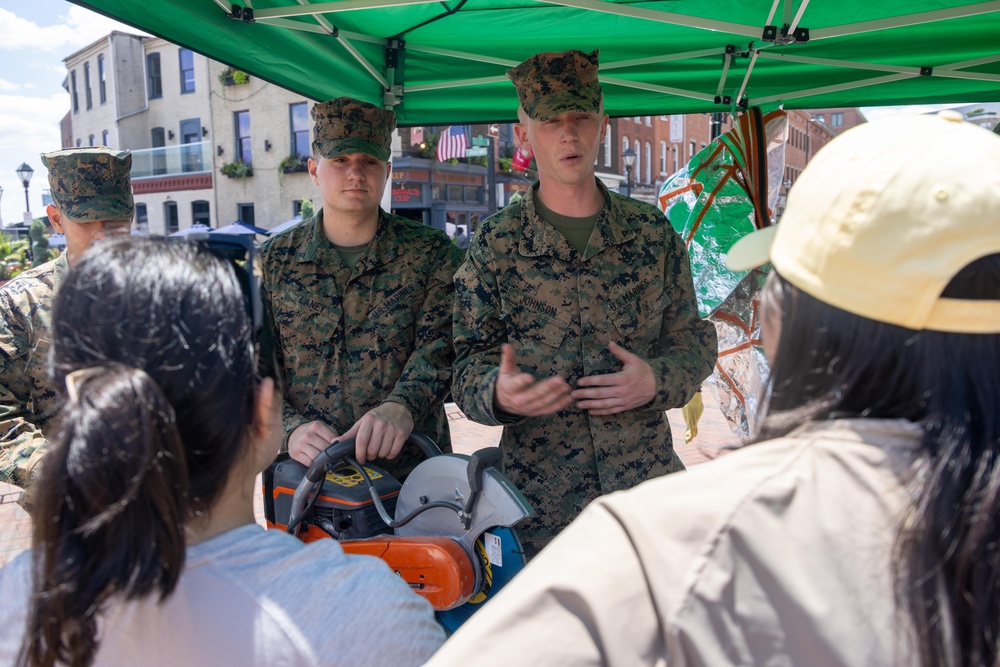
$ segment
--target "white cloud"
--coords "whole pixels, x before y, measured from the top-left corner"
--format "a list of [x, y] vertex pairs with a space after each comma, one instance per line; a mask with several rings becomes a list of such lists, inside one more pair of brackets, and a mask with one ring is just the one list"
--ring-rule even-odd
[[20, 17], [8, 10], [0, 8], [0, 50], [18, 51], [24, 49], [28, 49], [67, 55], [93, 42], [114, 30], [137, 33], [138, 31], [94, 12], [74, 5], [66, 4], [67, 11], [54, 18], [55, 24], [42, 26], [32, 21]]
[[0, 93], [5, 93], [14, 92], [20, 89], [22, 87], [18, 84], [7, 81], [3, 79], [0, 79]]
[[61, 140], [59, 122], [68, 110], [68, 97], [62, 92], [46, 97], [36, 97], [12, 94], [0, 94], [0, 126], [5, 130], [0, 135], [0, 185], [3, 189], [1, 203], [3, 224], [20, 221], [24, 207], [24, 190], [14, 171], [24, 161], [36, 171], [29, 184], [29, 190], [32, 212], [36, 217], [44, 214], [41, 207], [41, 190], [48, 188], [46, 172], [39, 158], [39, 153], [61, 148]]

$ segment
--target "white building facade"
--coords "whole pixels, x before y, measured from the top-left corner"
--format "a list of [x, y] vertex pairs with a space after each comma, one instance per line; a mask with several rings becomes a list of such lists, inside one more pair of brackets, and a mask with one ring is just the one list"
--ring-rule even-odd
[[136, 203], [135, 228], [151, 234], [169, 234], [200, 222], [215, 228], [240, 220], [269, 229], [297, 215], [304, 200], [319, 200], [319, 193], [304, 168], [311, 146], [310, 100], [264, 82], [161, 39], [114, 32], [63, 60], [67, 69], [66, 87], [70, 95], [71, 141], [74, 146], [104, 145], [133, 152], [132, 180]]

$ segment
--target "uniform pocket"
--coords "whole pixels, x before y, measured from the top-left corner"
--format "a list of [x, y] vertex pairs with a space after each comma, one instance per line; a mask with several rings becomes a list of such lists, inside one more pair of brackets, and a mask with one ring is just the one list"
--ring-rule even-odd
[[391, 343], [397, 339], [401, 341], [408, 341], [414, 338], [412, 330], [417, 314], [410, 308], [408, 303], [400, 306], [398, 310], [385, 312], [374, 322], [373, 327], [379, 339], [386, 343]]
[[513, 291], [509, 291], [503, 304], [503, 318], [508, 328], [508, 338], [513, 341], [522, 341], [539, 344], [554, 348], [560, 347], [570, 327], [570, 321], [558, 318], [558, 309], [531, 295]]
[[339, 306], [321, 304], [312, 299], [298, 297], [291, 295], [284, 295], [274, 300], [273, 316], [281, 339], [283, 348], [286, 352], [293, 351], [296, 344], [310, 346], [331, 340], [341, 327], [342, 314]]
[[637, 298], [632, 300], [626, 299], [619, 299], [606, 302], [605, 308], [609, 318], [625, 341], [641, 340], [648, 343], [659, 331], [663, 313], [670, 304], [671, 300], [668, 294], [664, 292], [662, 286], [657, 284], [650, 287]]

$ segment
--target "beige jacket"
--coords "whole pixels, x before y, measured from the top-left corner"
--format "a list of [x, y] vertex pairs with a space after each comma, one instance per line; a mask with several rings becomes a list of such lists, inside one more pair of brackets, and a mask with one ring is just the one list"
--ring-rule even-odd
[[655, 480], [597, 500], [510, 584], [452, 637], [428, 665], [704, 665], [714, 667], [728, 665], [909, 665], [907, 632], [896, 617], [889, 559], [898, 517], [906, 502], [900, 479], [919, 448], [920, 432], [912, 423], [900, 421], [846, 420], [802, 427], [788, 437], [748, 447], [690, 471]]

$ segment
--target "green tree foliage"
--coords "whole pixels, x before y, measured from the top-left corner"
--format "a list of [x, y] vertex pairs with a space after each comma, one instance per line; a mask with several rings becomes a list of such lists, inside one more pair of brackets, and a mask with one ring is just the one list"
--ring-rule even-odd
[[38, 266], [52, 259], [53, 254], [50, 247], [45, 231], [45, 224], [39, 219], [34, 219], [29, 228], [29, 237], [32, 243], [32, 267]]
[[306, 198], [301, 205], [300, 214], [303, 220], [311, 218], [315, 215], [314, 207], [312, 201]]

